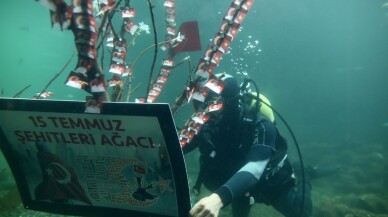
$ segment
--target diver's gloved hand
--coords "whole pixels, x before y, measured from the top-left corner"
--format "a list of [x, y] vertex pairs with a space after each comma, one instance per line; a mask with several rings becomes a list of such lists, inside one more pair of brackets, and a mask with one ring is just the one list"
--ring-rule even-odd
[[218, 217], [220, 209], [224, 206], [221, 199], [218, 194], [214, 193], [213, 192], [210, 196], [203, 198], [198, 202], [196, 203], [189, 213], [189, 217]]

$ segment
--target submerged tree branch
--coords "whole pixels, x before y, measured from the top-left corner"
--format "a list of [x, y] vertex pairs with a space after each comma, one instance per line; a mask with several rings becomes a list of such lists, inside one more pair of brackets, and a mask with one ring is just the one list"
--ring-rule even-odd
[[31, 87], [31, 84], [28, 85], [21, 90], [12, 97], [15, 98], [17, 97], [30, 87]]
[[47, 89], [52, 83], [55, 79], [59, 77], [69, 64], [74, 56], [74, 55], [76, 51], [77, 50], [74, 50], [71, 56], [64, 66], [63, 66], [59, 72], [55, 74], [55, 75], [48, 83], [44, 88], [35, 98], [39, 98]]
[[156, 30], [155, 21], [153, 11], [153, 7], [150, 0], [148, 0], [149, 8], [150, 11], [153, 28], [154, 38], [154, 54], [152, 63], [150, 71], [149, 76], [146, 93], [145, 95], [145, 99], [147, 99], [147, 95], [148, 95], [150, 88], [152, 77], [155, 65], [156, 59], [157, 59], [158, 47], [157, 33]]

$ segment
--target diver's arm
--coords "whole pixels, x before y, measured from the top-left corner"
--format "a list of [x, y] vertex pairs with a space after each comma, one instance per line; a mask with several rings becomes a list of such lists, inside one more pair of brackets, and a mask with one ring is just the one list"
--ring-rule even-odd
[[187, 144], [187, 145], [182, 148], [184, 154], [186, 154], [192, 151], [198, 147], [199, 147], [200, 151], [204, 153], [204, 149], [210, 149], [208, 148], [212, 147], [211, 140], [211, 132], [209, 132], [214, 130], [210, 128], [212, 127], [206, 124], [198, 135], [194, 136], [193, 140]]
[[259, 182], [260, 178], [264, 171], [269, 161], [272, 154], [274, 153], [275, 149], [276, 129], [272, 122], [267, 119], [263, 120], [260, 120], [256, 129], [255, 132], [253, 144], [248, 154], [247, 159], [247, 163], [235, 174], [222, 186], [218, 189], [215, 193], [219, 195], [221, 199], [224, 206], [225, 206], [232, 202], [236, 198], [248, 192]]
[[[238, 172], [225, 184], [219, 188], [216, 192], [207, 197], [202, 198], [201, 200], [196, 203], [189, 213], [189, 217], [193, 217], [212, 216], [217, 217], [221, 208], [231, 203], [235, 196], [245, 193], [258, 182], [257, 176], [251, 173], [252, 168], [250, 167], [259, 165], [260, 169], [254, 169], [254, 171], [261, 171], [260, 176], [265, 168], [266, 163], [267, 163], [269, 158], [256, 164], [255, 162], [249, 162]], [[265, 149], [272, 151], [270, 148], [265, 147]]]
[[193, 142], [191, 142], [186, 145], [187, 146], [182, 147], [183, 154], [186, 154], [192, 151], [199, 146], [197, 145]]
[[183, 154], [186, 154], [192, 151], [198, 147], [200, 142], [201, 142], [202, 139], [201, 139], [199, 135], [195, 136], [194, 136], [193, 140], [187, 144], [183, 147], [182, 148]]
[[223, 185], [218, 189], [215, 193], [219, 195], [224, 205], [224, 206], [229, 204], [236, 198], [248, 192], [257, 184], [269, 161], [272, 150], [264, 146], [263, 151], [267, 153], [268, 157], [264, 159], [256, 161], [251, 161], [246, 164], [234, 175]]

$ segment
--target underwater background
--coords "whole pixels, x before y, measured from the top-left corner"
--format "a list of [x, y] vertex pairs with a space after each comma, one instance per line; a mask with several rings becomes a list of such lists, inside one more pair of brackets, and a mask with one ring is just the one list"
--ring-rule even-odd
[[[230, 52], [224, 56], [216, 71], [229, 73], [239, 78], [249, 77], [255, 80], [263, 94], [270, 99], [271, 103], [285, 118], [297, 137], [305, 164], [323, 166], [341, 166], [340, 172], [313, 181], [314, 217], [388, 217], [388, 211], [388, 47], [388, 0], [272, 0], [256, 0], [244, 21], [236, 38], [232, 43]], [[41, 91], [70, 58], [75, 49], [73, 33], [52, 29], [48, 10], [35, 1], [14, 0], [3, 2], [0, 11], [0, 28], [2, 33], [0, 37], [0, 96], [11, 97], [30, 84], [19, 98], [32, 98], [34, 94]], [[177, 24], [196, 19], [199, 25], [202, 50], [189, 53], [193, 67], [211, 42], [231, 1], [177, 0], [176, 7]], [[11, 172], [4, 157], [0, 153], [0, 216], [59, 216], [50, 214], [24, 210]], [[136, 10], [136, 22], [143, 22], [151, 27], [151, 34], [144, 33], [137, 37], [136, 44], [128, 51], [127, 60], [132, 61], [147, 47], [153, 43], [152, 25], [146, 0], [134, 0], [130, 3]], [[78, 61], [74, 56], [66, 69], [47, 89], [55, 94], [49, 99], [70, 100], [84, 100], [87, 95], [84, 91], [69, 87], [64, 84], [66, 78]], [[188, 65], [184, 64], [173, 71], [157, 102], [173, 103], [185, 86], [189, 71]], [[144, 95], [154, 51], [147, 51], [134, 68], [133, 85], [141, 85], [132, 94], [131, 101]], [[162, 0], [154, 0], [153, 4], [159, 41], [163, 41], [165, 36], [164, 6]], [[190, 184], [196, 180], [198, 152], [187, 155], [187, 166]], [[276, 217], [281, 216], [266, 205], [255, 204], [250, 216]], [[176, 126], [182, 126], [193, 112], [192, 107], [188, 105], [181, 108], [175, 116]], [[291, 160], [297, 161], [296, 150], [289, 133], [282, 122], [278, 119], [278, 125], [283, 135], [288, 138]], [[159, 50], [155, 72], [167, 54]], [[224, 217], [231, 216], [227, 207], [220, 214]], [[176, 56], [177, 61], [184, 58], [186, 54], [181, 53]], [[104, 60], [105, 69], [109, 62], [109, 54]], [[106, 79], [112, 75], [106, 71]], [[203, 191], [201, 197], [208, 192]]]

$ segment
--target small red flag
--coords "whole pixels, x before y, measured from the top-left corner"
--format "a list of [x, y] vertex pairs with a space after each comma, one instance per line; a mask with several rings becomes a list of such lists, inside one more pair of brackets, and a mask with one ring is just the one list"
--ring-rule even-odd
[[201, 46], [199, 32], [198, 22], [196, 21], [187, 21], [189, 22], [182, 23], [179, 29], [179, 32], [186, 38], [175, 47], [171, 50], [171, 57], [173, 57], [178, 53], [182, 52], [195, 51], [201, 50]]

